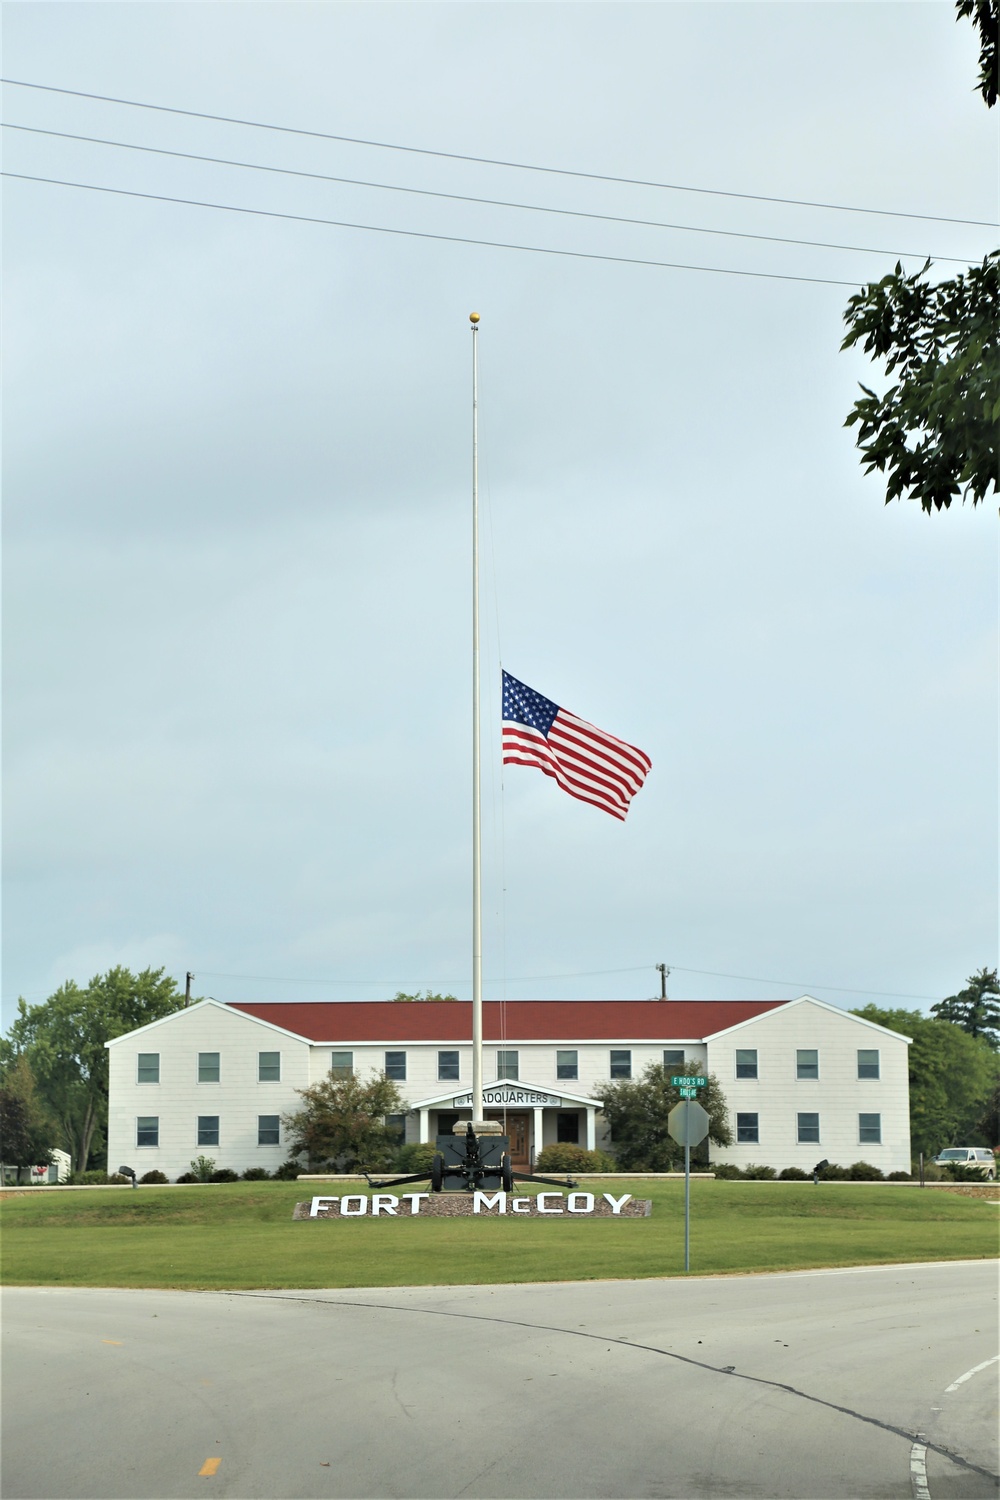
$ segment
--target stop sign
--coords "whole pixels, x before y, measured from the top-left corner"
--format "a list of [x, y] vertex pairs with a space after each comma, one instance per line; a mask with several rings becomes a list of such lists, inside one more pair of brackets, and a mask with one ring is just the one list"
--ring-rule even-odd
[[710, 1121], [708, 1113], [700, 1104], [693, 1100], [684, 1100], [673, 1107], [668, 1116], [668, 1130], [670, 1135], [678, 1144], [688, 1147], [698, 1145], [708, 1134]]

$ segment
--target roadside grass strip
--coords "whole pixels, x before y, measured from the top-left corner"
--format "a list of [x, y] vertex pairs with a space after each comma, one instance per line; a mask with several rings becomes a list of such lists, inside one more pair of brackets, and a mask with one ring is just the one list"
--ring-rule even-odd
[[[61, 1193], [56, 1190], [14, 1195], [0, 1202], [3, 1236], [0, 1277], [8, 1285], [65, 1285], [192, 1289], [336, 1288], [622, 1279], [683, 1275], [683, 1182], [605, 1178], [580, 1187], [652, 1199], [651, 1217], [590, 1219], [556, 1224], [537, 1217], [391, 1217], [293, 1221], [293, 1209], [310, 1192], [303, 1183], [242, 1183]], [[1000, 1249], [1000, 1225], [985, 1200], [903, 1187], [782, 1184], [692, 1181], [691, 1273], [700, 1275], [995, 1257]]]

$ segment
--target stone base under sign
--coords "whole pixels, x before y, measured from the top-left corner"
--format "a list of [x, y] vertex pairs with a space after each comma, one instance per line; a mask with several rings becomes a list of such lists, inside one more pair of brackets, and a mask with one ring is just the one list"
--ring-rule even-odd
[[[501, 1215], [499, 1206], [476, 1205], [473, 1193], [442, 1193], [421, 1196], [416, 1216], [429, 1217], [475, 1216], [480, 1217], [536, 1217], [580, 1220], [601, 1217], [650, 1217], [652, 1201], [631, 1198], [616, 1211], [603, 1197], [595, 1195], [593, 1208], [570, 1212], [567, 1207], [567, 1200], [556, 1193], [545, 1194], [545, 1211], [539, 1211], [537, 1198], [514, 1194], [507, 1196], [505, 1213]], [[300, 1202], [295, 1205], [293, 1219], [358, 1219], [372, 1216], [370, 1200], [362, 1214], [358, 1212], [360, 1195], [349, 1195], [347, 1213], [341, 1213], [341, 1198], [335, 1198], [323, 1203], [313, 1215], [311, 1202]], [[406, 1197], [400, 1197], [391, 1215], [383, 1209], [377, 1217], [414, 1217], [412, 1202]]]

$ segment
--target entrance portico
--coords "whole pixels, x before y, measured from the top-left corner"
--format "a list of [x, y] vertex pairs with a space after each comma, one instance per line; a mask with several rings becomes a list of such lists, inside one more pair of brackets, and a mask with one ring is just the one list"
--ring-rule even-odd
[[[510, 1126], [505, 1132], [511, 1136], [512, 1160], [516, 1141], [521, 1160], [514, 1163], [523, 1166], [533, 1163], [545, 1145], [555, 1142], [559, 1137], [558, 1115], [584, 1117], [586, 1149], [594, 1150], [596, 1142], [596, 1116], [600, 1106], [596, 1099], [534, 1086], [529, 1083], [496, 1080], [483, 1088], [484, 1114]], [[442, 1132], [438, 1124], [440, 1117], [448, 1117], [448, 1129], [462, 1133], [472, 1117], [472, 1099], [470, 1090], [418, 1100], [410, 1108], [419, 1116], [419, 1142], [426, 1143]], [[432, 1114], [435, 1119], [432, 1131]]]

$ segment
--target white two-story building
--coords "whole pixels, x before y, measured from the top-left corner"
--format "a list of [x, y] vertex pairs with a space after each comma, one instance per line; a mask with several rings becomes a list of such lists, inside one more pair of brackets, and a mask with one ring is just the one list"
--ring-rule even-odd
[[[484, 1006], [484, 1113], [504, 1122], [515, 1168], [528, 1169], [545, 1145], [559, 1141], [614, 1150], [595, 1095], [609, 1080], [639, 1078], [651, 1062], [679, 1070], [689, 1063], [717, 1077], [727, 1097], [734, 1144], [711, 1150], [712, 1161], [811, 1169], [822, 1157], [845, 1165], [864, 1159], [885, 1172], [910, 1169], [907, 1038], [808, 996], [791, 1001], [487, 1002]], [[298, 1092], [326, 1075], [383, 1073], [397, 1082], [409, 1110], [395, 1121], [407, 1141], [429, 1141], [471, 1118], [472, 1018], [469, 1002], [310, 1002], [227, 1004], [209, 999], [110, 1041], [109, 1168], [130, 1164], [139, 1175], [155, 1167], [173, 1180], [201, 1154], [239, 1172], [258, 1165], [272, 1171], [291, 1154], [282, 1118], [302, 1105]]]

